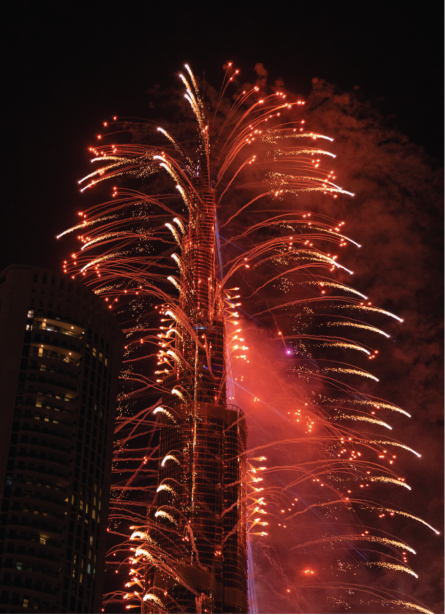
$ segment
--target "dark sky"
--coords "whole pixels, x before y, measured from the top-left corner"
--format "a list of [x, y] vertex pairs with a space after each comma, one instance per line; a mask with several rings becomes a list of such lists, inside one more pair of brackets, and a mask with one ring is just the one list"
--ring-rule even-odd
[[348, 90], [358, 85], [365, 98], [378, 100], [383, 113], [393, 115], [396, 126], [434, 157], [442, 157], [443, 116], [442, 111], [442, 11], [401, 2], [279, 3], [275, 12], [271, 3], [261, 8], [258, 3], [171, 3], [164, 9], [161, 4], [139, 2], [116, 6], [98, 3], [28, 4], [25, 11], [16, 3], [4, 20], [3, 87], [4, 169], [0, 267], [20, 261], [56, 267], [64, 257], [64, 246], [54, 243], [54, 235], [71, 224], [74, 211], [84, 207], [75, 183], [89, 166], [86, 152], [102, 122], [112, 114], [148, 116], [146, 90], [154, 84], [177, 85], [175, 74], [188, 61], [198, 75], [205, 71], [208, 80], [218, 86], [222, 78], [222, 63], [231, 60], [240, 68], [246, 81], [254, 80], [253, 66], [261, 61], [270, 72], [270, 78], [282, 77], [290, 90], [308, 96], [313, 76]]

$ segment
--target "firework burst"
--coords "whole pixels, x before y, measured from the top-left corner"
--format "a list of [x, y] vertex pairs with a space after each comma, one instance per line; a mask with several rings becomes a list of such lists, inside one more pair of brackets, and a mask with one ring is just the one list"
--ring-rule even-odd
[[[237, 91], [231, 106], [225, 95], [237, 72], [229, 64], [220, 95], [207, 86], [205, 101], [190, 68], [180, 77], [185, 88], [183, 102], [177, 101], [185, 120], [161, 128], [154, 123], [114, 122], [113, 145], [100, 135], [100, 145], [89, 148], [96, 168], [79, 182], [83, 191], [105, 181], [114, 181], [110, 200], [79, 213], [82, 221], [60, 235], [81, 231], [79, 250], [63, 265], [67, 275], [83, 278], [120, 318], [127, 338], [117, 428], [109, 531], [119, 540], [107, 558], [129, 574], [130, 581], [107, 597], [150, 612], [214, 612], [225, 606], [233, 612], [246, 612], [246, 536], [253, 547], [260, 541], [282, 542], [282, 529], [288, 532], [291, 549], [300, 549], [310, 564], [302, 571], [305, 581], [289, 581], [284, 568], [280, 579], [291, 587], [272, 589], [302, 596], [321, 587], [338, 600], [352, 590], [366, 597], [370, 592], [365, 582], [346, 587], [320, 559], [317, 548], [341, 549], [345, 546], [361, 556], [349, 568], [366, 579], [372, 568], [418, 576], [407, 564], [408, 544], [389, 535], [386, 529], [363, 524], [386, 515], [403, 515], [430, 527], [424, 520], [386, 506], [375, 489], [389, 486], [410, 488], [394, 468], [396, 456], [387, 452], [391, 446], [410, 448], [379, 434], [389, 428], [385, 411], [408, 412], [355, 387], [362, 379], [379, 380], [360, 364], [344, 362], [349, 352], [353, 360], [376, 360], [375, 338], [390, 337], [379, 325], [387, 317], [401, 321], [397, 315], [372, 305], [367, 296], [348, 285], [352, 272], [338, 255], [343, 248], [361, 245], [344, 233], [344, 224], [319, 213], [316, 200], [354, 197], [336, 183], [330, 165], [334, 154], [317, 143], [333, 140], [305, 128], [304, 102], [278, 91], [266, 95], [256, 87]], [[286, 377], [265, 402], [260, 392], [258, 348], [267, 339], [268, 353], [282, 353], [271, 370], [280, 370]], [[429, 612], [392, 590], [375, 591], [370, 602]], [[207, 466], [211, 437], [226, 442], [216, 473], [212, 480]], [[130, 144], [120, 143], [119, 131], [130, 130], [139, 137]], [[245, 449], [245, 421], [256, 435]], [[122, 186], [123, 177], [140, 184], [137, 189]], [[250, 343], [260, 330], [263, 340], [252, 350]], [[291, 527], [294, 519], [309, 518], [294, 532]], [[242, 399], [246, 416], [232, 404]], [[223, 473], [232, 464], [232, 481]], [[378, 326], [361, 319], [376, 317]], [[204, 425], [213, 425], [211, 434], [204, 431]], [[266, 464], [265, 450], [273, 457]], [[314, 510], [321, 511], [314, 524]]]

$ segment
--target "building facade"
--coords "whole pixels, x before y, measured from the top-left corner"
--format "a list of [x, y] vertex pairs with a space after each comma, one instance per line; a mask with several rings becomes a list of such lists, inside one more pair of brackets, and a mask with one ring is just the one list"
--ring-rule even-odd
[[0, 487], [1, 505], [0, 528], [0, 613], [13, 613], [33, 611], [49, 613], [96, 613], [101, 611], [114, 418], [123, 336], [116, 321], [100, 298], [79, 283], [53, 271], [27, 266], [13, 265], [0, 272], [0, 394], [1, 416], [0, 445]]
[[[156, 543], [160, 561], [149, 560], [146, 570], [142, 611], [149, 613], [161, 612], [176, 613], [247, 613], [247, 559], [246, 426], [243, 411], [226, 403], [227, 353], [225, 318], [226, 303], [215, 267], [216, 238], [215, 233], [215, 195], [209, 184], [206, 162], [204, 158], [200, 162], [201, 172], [193, 181], [188, 200], [193, 203], [197, 214], [189, 220], [188, 230], [181, 239], [180, 290], [179, 305], [161, 310], [170, 331], [161, 335], [159, 365], [166, 365], [167, 369], [161, 370], [163, 393], [160, 423], [160, 455], [157, 496], [149, 515], [148, 528]], [[153, 549], [147, 542], [143, 549]]]

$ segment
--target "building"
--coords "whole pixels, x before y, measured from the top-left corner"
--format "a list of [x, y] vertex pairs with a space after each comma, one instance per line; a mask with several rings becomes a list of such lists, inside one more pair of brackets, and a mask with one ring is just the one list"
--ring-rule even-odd
[[31, 610], [48, 613], [96, 613], [101, 611], [114, 418], [123, 336], [114, 318], [95, 294], [77, 282], [52, 271], [28, 266], [12, 265], [0, 273], [0, 393], [1, 415], [0, 446], [0, 484], [1, 506], [0, 529], [0, 613], [22, 613]]
[[[203, 171], [194, 181], [195, 191], [189, 195], [190, 202], [195, 197], [199, 214], [191, 223], [181, 242], [180, 292], [179, 309], [167, 306], [161, 312], [170, 323], [160, 341], [159, 364], [169, 367], [162, 378], [163, 394], [160, 423], [160, 455], [157, 496], [149, 517], [148, 529], [155, 542], [162, 564], [147, 561], [142, 612], [158, 613], [160, 604], [165, 612], [206, 613], [248, 613], [247, 578], [246, 426], [243, 411], [226, 403], [227, 374], [226, 337], [224, 311], [226, 305], [215, 269], [215, 193], [208, 185], [204, 164], [201, 160]], [[142, 549], [152, 549], [149, 542]]]

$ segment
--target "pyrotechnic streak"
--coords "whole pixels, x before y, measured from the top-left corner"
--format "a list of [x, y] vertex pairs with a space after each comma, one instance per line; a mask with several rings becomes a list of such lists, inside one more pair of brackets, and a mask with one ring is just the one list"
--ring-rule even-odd
[[143, 601], [151, 601], [155, 603], [158, 606], [163, 609], [165, 609], [165, 607], [161, 600], [154, 594], [152, 593], [148, 593], [143, 596]]
[[141, 547], [140, 547], [136, 549], [135, 553], [135, 557], [141, 557], [141, 556], [147, 559], [148, 560], [155, 562], [155, 559], [152, 554], [145, 549]]
[[82, 251], [94, 244], [103, 241], [107, 239], [120, 237], [128, 234], [128, 231], [120, 231], [122, 232], [109, 233], [98, 237], [89, 241], [85, 244], [82, 246], [81, 251]]
[[388, 508], [383, 508], [380, 510], [387, 512], [391, 514], [396, 514], [404, 516], [408, 518], [410, 518], [423, 524], [436, 533], [436, 535], [440, 535], [440, 532], [438, 531], [433, 527], [421, 518], [413, 515], [406, 512], [392, 509]]
[[109, 254], [108, 254], [91, 261], [84, 266], [80, 271], [81, 273], [83, 272], [90, 267], [91, 267], [98, 264], [99, 263], [121, 256], [125, 255], [125, 252], [117, 252]]
[[352, 349], [357, 350], [371, 356], [371, 352], [360, 346], [355, 344], [351, 344], [344, 342], [333, 342], [329, 343], [330, 342], [326, 343], [320, 344], [320, 347], [334, 347], [348, 349]]
[[[343, 373], [352, 374], [372, 379], [378, 382], [380, 380], [368, 372], [362, 371], [364, 370], [351, 369], [335, 367], [333, 368], [326, 367], [325, 366], [324, 371], [334, 371], [339, 373]], [[362, 351], [364, 349], [358, 348]]]
[[402, 409], [392, 404], [389, 404], [385, 402], [376, 401], [368, 400], [352, 400], [352, 403], [371, 406], [377, 409], [381, 408], [390, 410], [401, 413], [405, 415], [411, 419], [411, 415]]
[[406, 483], [402, 481], [388, 477], [384, 476], [374, 476], [369, 480], [372, 482], [379, 482], [393, 484], [404, 487], [405, 488], [411, 491], [411, 487]]
[[373, 562], [368, 564], [368, 566], [375, 566], [398, 571], [405, 572], [415, 577], [416, 578], [418, 578], [418, 575], [411, 569], [407, 567], [400, 565], [393, 564], [385, 562]]
[[397, 606], [407, 607], [419, 612], [422, 613], [429, 615], [434, 615], [434, 612], [431, 611], [416, 604], [407, 601], [397, 600], [387, 600], [388, 603], [393, 604]]
[[166, 455], [162, 461], [161, 464], [163, 467], [168, 460], [172, 460], [178, 464], [179, 466], [180, 464], [180, 463], [175, 456], [171, 455]]
[[163, 490], [169, 491], [170, 492], [175, 495], [177, 495], [175, 490], [170, 486], [164, 483], [159, 486], [156, 491], [158, 493]]
[[410, 452], [414, 454], [419, 458], [422, 456], [413, 449], [401, 443], [394, 441], [383, 441], [377, 440], [375, 441], [370, 441], [371, 443], [375, 443], [385, 445], [389, 445], [399, 447]]
[[343, 284], [338, 283], [334, 282], [325, 281], [321, 281], [305, 280], [300, 283], [310, 285], [315, 285], [322, 288], [327, 287], [332, 287], [347, 291], [357, 295], [367, 300], [369, 298], [356, 290]]
[[[357, 305], [353, 306], [350, 306], [354, 309], [359, 309], [365, 311], [373, 311], [379, 313], [384, 314], [393, 318], [399, 321], [399, 322], [403, 322], [403, 319], [392, 313], [387, 311], [380, 308], [372, 307], [364, 305]], [[345, 306], [340, 306], [343, 307]]]
[[380, 329], [371, 326], [348, 321], [336, 321], [334, 322], [328, 322], [327, 325], [330, 326], [348, 326], [367, 330], [378, 333], [388, 338], [391, 336]]
[[171, 515], [167, 512], [162, 510], [158, 510], [155, 514], [154, 516], [157, 517], [162, 517], [167, 519], [172, 523], [176, 525], [178, 525], [177, 522], [172, 515]]
[[59, 238], [76, 230], [85, 228], [85, 227], [102, 222], [107, 220], [116, 218], [116, 216], [112, 215], [114, 216], [106, 216], [104, 217], [91, 220], [85, 220], [80, 224], [73, 227], [59, 234], [56, 238], [59, 239]]
[[174, 220], [173, 221], [178, 225], [181, 230], [181, 231], [184, 235], [186, 232], [186, 230], [182, 222], [179, 218], [174, 218]]
[[358, 415], [339, 415], [336, 419], [346, 419], [356, 421], [360, 421], [365, 422], [372, 423], [386, 427], [388, 429], [392, 430], [392, 427], [386, 423], [380, 420], [369, 417]]
[[174, 417], [169, 411], [162, 407], [157, 407], [153, 412], [153, 414], [156, 414], [160, 412], [164, 414], [169, 418], [175, 423], [176, 423], [176, 421]]
[[181, 291], [181, 287], [179, 282], [172, 276], [168, 276], [167, 279], [168, 280], [180, 291]]
[[293, 547], [292, 550], [300, 549], [312, 545], [324, 543], [331, 543], [345, 541], [365, 541], [378, 543], [392, 547], [407, 550], [415, 555], [417, 552], [405, 543], [398, 541], [377, 536], [361, 534], [359, 535], [355, 535], [337, 536], [339, 535], [330, 536], [315, 540], [306, 542], [300, 545]]
[[[181, 77], [185, 98], [192, 111], [180, 126], [144, 124], [140, 136], [155, 143], [138, 143], [139, 125], [133, 124], [134, 142], [90, 147], [96, 169], [80, 180], [83, 191], [109, 179], [139, 178], [151, 195], [113, 185], [110, 201], [81, 212], [81, 221], [60, 235], [80, 230], [80, 247], [62, 267], [73, 278], [77, 273], [124, 323], [126, 342], [117, 422], [109, 529], [123, 540], [110, 557], [130, 569], [130, 585], [140, 585], [142, 594], [116, 590], [112, 596], [140, 602], [142, 612], [248, 612], [241, 592], [234, 604], [215, 603], [226, 592], [211, 572], [227, 565], [245, 571], [245, 563], [229, 559], [246, 552], [247, 523], [251, 547], [259, 540], [273, 540], [295, 516], [301, 524], [289, 533], [295, 549], [331, 544], [372, 543], [359, 549], [385, 560], [386, 548], [416, 552], [401, 540], [382, 537], [361, 524], [363, 509], [391, 518], [402, 515], [438, 532], [424, 520], [380, 502], [356, 496], [371, 487], [385, 493], [384, 485], [410, 487], [395, 469], [394, 446], [421, 455], [398, 441], [379, 439], [379, 427], [392, 428], [379, 417], [386, 410], [409, 416], [405, 410], [352, 388], [351, 375], [366, 378], [368, 388], [379, 379], [364, 368], [380, 351], [362, 340], [365, 334], [391, 335], [357, 317], [402, 319], [385, 309], [373, 306], [366, 295], [343, 283], [344, 272], [354, 272], [338, 261], [337, 248], [361, 246], [344, 233], [344, 223], [309, 209], [312, 191], [334, 200], [354, 195], [337, 184], [334, 171], [324, 168], [336, 155], [319, 147], [317, 141], [333, 139], [307, 129], [301, 113], [304, 103], [278, 90], [267, 95], [256, 86], [237, 93], [232, 106], [223, 94], [238, 73], [230, 65], [219, 96], [208, 86], [205, 100], [188, 65]], [[277, 341], [270, 341], [265, 360], [280, 353], [287, 380], [284, 387], [277, 376], [275, 401], [263, 400], [259, 371], [253, 386], [244, 384], [245, 366], [259, 363], [258, 350], [250, 344], [251, 324], [243, 334], [241, 318], [251, 318], [262, 334], [270, 330]], [[243, 413], [233, 405], [240, 390], [250, 399], [246, 421], [269, 439], [249, 451], [259, 456], [246, 460]], [[429, 612], [422, 607], [377, 590], [373, 595], [383, 602]], [[405, 565], [380, 561], [372, 565], [416, 575]], [[258, 466], [265, 448], [273, 449], [273, 467]], [[349, 327], [351, 338], [325, 333], [327, 327]], [[95, 362], [103, 365], [105, 349], [93, 345]], [[324, 573], [309, 562], [303, 565], [315, 578]], [[286, 440], [274, 434], [281, 420]], [[336, 596], [343, 584], [326, 584]], [[342, 359], [349, 350], [358, 365]], [[290, 575], [277, 572], [278, 585]], [[233, 435], [226, 458], [221, 451]], [[334, 525], [333, 536], [326, 536], [326, 526]], [[359, 534], [344, 527], [364, 528]], [[358, 592], [367, 586], [350, 584]], [[212, 577], [201, 587], [199, 578]], [[213, 122], [207, 112], [213, 103]], [[254, 531], [269, 524], [270, 531]], [[127, 522], [133, 531], [128, 541]]]
[[177, 243], [181, 246], [181, 240], [179, 235], [176, 229], [170, 223], [166, 223], [165, 226], [170, 229]]

